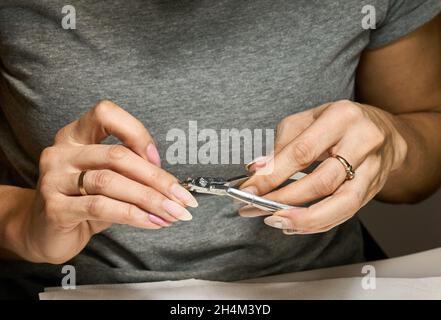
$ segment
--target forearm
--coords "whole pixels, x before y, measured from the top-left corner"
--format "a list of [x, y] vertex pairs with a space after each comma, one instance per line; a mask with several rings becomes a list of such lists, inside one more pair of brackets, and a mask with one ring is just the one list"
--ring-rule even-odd
[[402, 165], [396, 170], [391, 172], [386, 184], [377, 197], [378, 200], [395, 203], [412, 203], [423, 200], [439, 188], [441, 184], [441, 137], [440, 133], [441, 121], [441, 112], [419, 112], [393, 116], [397, 129], [406, 141], [408, 147], [406, 159]]
[[28, 250], [27, 247], [26, 234], [29, 224], [27, 210], [34, 196], [34, 190], [15, 187], [13, 186], [0, 185], [0, 259], [20, 259], [26, 255]]

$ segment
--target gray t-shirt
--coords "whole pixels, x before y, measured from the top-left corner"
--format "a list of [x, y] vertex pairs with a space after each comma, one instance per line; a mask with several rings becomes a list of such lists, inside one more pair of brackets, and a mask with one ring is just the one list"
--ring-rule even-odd
[[[190, 120], [199, 122], [197, 127], [215, 129], [273, 128], [286, 116], [331, 101], [354, 98], [354, 76], [362, 50], [385, 45], [416, 29], [436, 15], [441, 9], [441, 0], [344, 0], [339, 1], [293, 0], [214, 1], [204, 0], [70, 1], [76, 10], [76, 30], [62, 29], [63, 7], [66, 1], [54, 0], [42, 1], [0, 0], [0, 123], [1, 183], [34, 187], [38, 177], [38, 161], [40, 152], [52, 143], [56, 132], [92, 107], [100, 99], [111, 99], [143, 122], [156, 141], [163, 160], [170, 143], [165, 136], [173, 127], [187, 131]], [[280, 231], [265, 226], [260, 218], [241, 218], [229, 198], [200, 198], [200, 207], [192, 211], [194, 217], [191, 222], [181, 222], [159, 231], [143, 230], [117, 225], [93, 238], [83, 252], [70, 262], [76, 267], [77, 284], [156, 281], [173, 279], [196, 278], [228, 281], [355, 262], [363, 259], [362, 241], [358, 222], [355, 218], [324, 234], [301, 236], [285, 236]], [[0, 261], [0, 296], [10, 297], [26, 292], [32, 295], [44, 286], [60, 286], [62, 275], [60, 266], [9, 261]], [[172, 165], [164, 161], [164, 168], [181, 177], [192, 175], [231, 176], [242, 173], [242, 165]], [[377, 30], [362, 29], [363, 8], [367, 4], [376, 8]]]

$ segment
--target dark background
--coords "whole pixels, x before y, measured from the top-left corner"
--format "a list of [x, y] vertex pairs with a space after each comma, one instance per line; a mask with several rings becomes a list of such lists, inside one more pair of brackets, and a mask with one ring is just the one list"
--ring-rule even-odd
[[386, 254], [390, 257], [394, 257], [426, 250], [438, 247], [441, 247], [441, 188], [437, 193], [425, 201], [415, 205], [394, 205], [381, 203], [377, 201], [372, 201], [364, 208], [359, 213], [364, 224]]

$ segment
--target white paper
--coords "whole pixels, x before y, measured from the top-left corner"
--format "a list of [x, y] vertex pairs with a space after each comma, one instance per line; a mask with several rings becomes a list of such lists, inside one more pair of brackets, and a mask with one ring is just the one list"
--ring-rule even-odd
[[397, 258], [366, 263], [376, 268], [376, 290], [364, 290], [362, 284], [363, 279], [362, 268], [365, 264], [359, 264], [293, 273], [273, 276], [233, 283], [217, 282], [192, 279], [188, 280], [129, 284], [90, 285], [79, 286], [74, 290], [65, 290], [58, 288], [46, 288], [44, 293], [40, 293], [40, 299], [44, 300], [63, 299], [185, 299], [193, 300], [208, 299], [245, 299], [393, 299], [432, 299], [441, 300], [441, 248]]
[[218, 300], [227, 299], [237, 300], [256, 299], [393, 299], [441, 299], [441, 277], [433, 278], [406, 279], [396, 278], [376, 278], [376, 289], [362, 289], [362, 277], [354, 278], [333, 279], [316, 281], [284, 283], [225, 283], [191, 279], [179, 281], [169, 281], [149, 283], [91, 286], [78, 287], [74, 290], [50, 290], [40, 294], [40, 299], [44, 300], [65, 299], [134, 299], [139, 300], [186, 299], [193, 300], [214, 299]]

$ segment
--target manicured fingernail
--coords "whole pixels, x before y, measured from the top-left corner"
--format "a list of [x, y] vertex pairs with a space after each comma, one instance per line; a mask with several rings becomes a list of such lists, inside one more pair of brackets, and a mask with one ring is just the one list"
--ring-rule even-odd
[[183, 207], [177, 203], [168, 199], [167, 199], [163, 201], [163, 207], [169, 214], [173, 216], [177, 219], [184, 221], [188, 221], [192, 219], [192, 216], [190, 212]]
[[271, 213], [257, 208], [250, 205], [247, 205], [239, 209], [239, 215], [243, 217], [247, 217], [251, 218], [252, 217], [256, 217], [266, 215], [272, 214]]
[[147, 158], [150, 162], [159, 167], [161, 167], [161, 161], [159, 153], [156, 146], [152, 143], [150, 143], [147, 148]]
[[287, 235], [293, 235], [298, 234], [298, 232], [294, 230], [290, 229], [286, 229], [282, 231], [284, 232], [283, 233]]
[[152, 228], [151, 224], [147, 223], [149, 222], [153, 222], [154, 224], [153, 228], [157, 229], [161, 229], [163, 226], [154, 222], [150, 219], [150, 213], [141, 209], [137, 208], [135, 208], [133, 216], [133, 218], [136, 222], [136, 224], [140, 226], [144, 226], [150, 229]]
[[267, 158], [266, 156], [262, 156], [255, 159], [249, 163], [245, 165], [246, 170], [249, 171], [254, 171], [258, 168], [263, 167], [266, 165]]
[[253, 174], [256, 175], [269, 175], [273, 173], [274, 169], [274, 155], [272, 154], [268, 156], [266, 156], [265, 160], [261, 165], [257, 166], [253, 166], [254, 170]]
[[248, 186], [245, 188], [240, 190], [254, 195], [255, 195], [259, 192], [258, 191], [256, 187], [254, 186]]
[[157, 225], [167, 227], [171, 225], [171, 224], [161, 218], [157, 216], [152, 214], [148, 214], [148, 217], [151, 222], [157, 224]]
[[275, 228], [280, 229], [292, 230], [293, 228], [290, 220], [286, 218], [278, 216], [274, 216], [274, 215], [264, 219], [265, 224], [267, 224], [267, 225]]
[[176, 183], [174, 184], [173, 184], [171, 188], [171, 192], [175, 197], [181, 201], [186, 205], [193, 208], [198, 207], [198, 203], [197, 201], [190, 192], [180, 185]]

